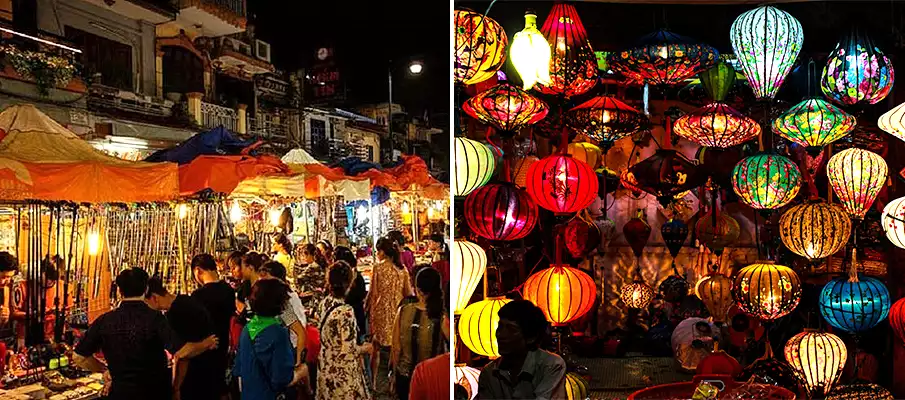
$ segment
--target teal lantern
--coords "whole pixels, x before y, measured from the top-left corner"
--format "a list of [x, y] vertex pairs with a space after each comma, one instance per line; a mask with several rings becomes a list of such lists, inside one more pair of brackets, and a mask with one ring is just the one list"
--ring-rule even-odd
[[779, 208], [787, 204], [793, 200], [800, 190], [802, 177], [798, 166], [789, 158], [775, 154], [764, 153], [742, 159], [733, 170], [732, 183], [734, 191], [739, 197], [741, 201], [755, 209], [768, 210]]
[[819, 307], [821, 314], [828, 323], [834, 327], [852, 333], [856, 333], [869, 330], [887, 318], [891, 304], [889, 291], [883, 283], [877, 279], [857, 274], [855, 252], [853, 249], [850, 273], [847, 278], [836, 278], [827, 283], [822, 290], [819, 300]]

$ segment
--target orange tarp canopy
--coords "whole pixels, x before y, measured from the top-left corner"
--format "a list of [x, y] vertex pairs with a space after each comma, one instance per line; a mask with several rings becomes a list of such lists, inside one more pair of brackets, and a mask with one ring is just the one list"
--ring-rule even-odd
[[287, 174], [291, 171], [284, 163], [277, 158], [270, 156], [255, 157], [244, 155], [237, 155], [233, 156], [199, 156], [190, 162], [179, 167], [179, 188], [182, 195], [191, 195], [206, 189], [210, 189], [218, 193], [232, 193], [243, 180], [269, 174]]
[[32, 105], [19, 105], [9, 107], [0, 114], [0, 200], [34, 200], [67, 201], [83, 203], [138, 202], [166, 201], [176, 198], [178, 194], [178, 178], [177, 165], [172, 163], [153, 163], [128, 161], [109, 156], [89, 144]]

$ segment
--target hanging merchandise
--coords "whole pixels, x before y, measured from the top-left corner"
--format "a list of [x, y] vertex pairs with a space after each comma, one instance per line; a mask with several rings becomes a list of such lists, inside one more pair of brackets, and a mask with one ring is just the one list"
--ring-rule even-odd
[[816, 398], [820, 398], [828, 394], [841, 375], [848, 354], [844, 342], [837, 336], [830, 333], [819, 332], [809, 329], [790, 338], [785, 346], [785, 358], [800, 377], [808, 394]]
[[471, 117], [495, 128], [500, 135], [506, 137], [513, 137], [524, 127], [532, 125], [545, 118], [549, 111], [547, 104], [516, 86], [507, 83], [503, 83], [478, 94], [465, 102], [462, 106], [462, 110]]
[[835, 50], [831, 53], [823, 70], [821, 81], [821, 88], [824, 95], [843, 106], [860, 104], [864, 105], [877, 103], [888, 97], [894, 82], [894, 70], [892, 62], [877, 46], [869, 37], [855, 28], [837, 44]]
[[473, 191], [489, 182], [494, 173], [496, 163], [494, 154], [489, 148], [480, 142], [465, 138], [455, 137], [455, 172], [453, 180], [454, 196], [465, 196]]
[[478, 284], [481, 280], [486, 270], [487, 264], [487, 255], [483, 248], [476, 244], [462, 239], [455, 239], [451, 250], [452, 262], [450, 266], [450, 280], [457, 283], [456, 290], [452, 291], [452, 303], [454, 307], [453, 311], [457, 314], [461, 313], [467, 306]]
[[848, 241], [851, 234], [852, 224], [849, 218], [841, 208], [833, 204], [828, 204], [819, 199], [815, 198], [787, 210], [779, 219], [781, 241], [792, 252], [812, 261], [828, 257], [840, 251]]
[[591, 310], [597, 295], [594, 279], [583, 271], [564, 264], [557, 264], [531, 275], [526, 281], [523, 288], [523, 298], [532, 302], [540, 308], [554, 326], [563, 326], [579, 318]]
[[620, 298], [628, 308], [642, 309], [646, 309], [654, 297], [654, 290], [641, 279], [640, 275], [633, 282], [622, 287], [620, 294]]
[[704, 304], [711, 316], [713, 323], [726, 323], [729, 311], [733, 303], [732, 290], [733, 283], [732, 279], [718, 272], [717, 268], [713, 268], [709, 274], [698, 281], [695, 287], [695, 294]]
[[877, 124], [879, 128], [892, 136], [904, 141], [905, 141], [905, 103], [902, 103], [888, 111], [879, 117]]
[[572, 257], [578, 259], [582, 259], [588, 256], [599, 246], [601, 239], [601, 234], [597, 226], [586, 216], [582, 216], [573, 219], [564, 225], [559, 231], [557, 236]]
[[457, 325], [460, 339], [472, 352], [489, 357], [500, 357], [496, 335], [496, 331], [499, 324], [499, 309], [511, 300], [501, 297], [490, 297], [474, 303], [465, 308]]
[[728, 105], [716, 102], [704, 106], [684, 115], [675, 121], [674, 130], [677, 135], [701, 146], [724, 148], [732, 147], [749, 141], [757, 137], [761, 132], [760, 125], [752, 119], [743, 115]]
[[522, 80], [524, 90], [529, 90], [537, 83], [541, 85], [550, 85], [550, 79], [551, 49], [549, 44], [537, 27], [537, 16], [533, 9], [525, 12], [525, 28], [513, 36], [512, 44], [510, 50], [510, 58], [512, 63]]
[[678, 301], [685, 297], [688, 293], [689, 285], [685, 277], [680, 274], [676, 266], [675, 260], [688, 237], [689, 229], [686, 223], [679, 219], [673, 218], [665, 222], [661, 227], [661, 235], [672, 258], [672, 269], [673, 273], [660, 283], [658, 290], [661, 295], [668, 301]]
[[584, 135], [593, 141], [599, 141], [603, 154], [613, 146], [614, 142], [632, 134], [644, 128], [648, 124], [647, 117], [635, 109], [614, 97], [606, 96], [597, 96], [569, 110], [565, 121], [568, 127], [580, 134]]
[[735, 219], [724, 212], [720, 213], [718, 209], [714, 209], [699, 218], [695, 226], [696, 238], [703, 244], [707, 246], [715, 255], [720, 256], [722, 255], [724, 248], [732, 244], [738, 239], [740, 232], [740, 228], [738, 223]]
[[658, 201], [665, 207], [673, 201], [677, 195], [697, 187], [705, 183], [706, 179], [706, 173], [676, 150], [660, 148], [650, 157], [637, 163], [629, 168], [629, 173], [637, 183], [638, 188], [657, 197]]
[[607, 60], [608, 64], [613, 70], [621, 73], [632, 83], [658, 85], [673, 85], [678, 84], [714, 66], [720, 60], [717, 50], [710, 46], [666, 30], [660, 30], [640, 38], [635, 46], [627, 50], [611, 53]]
[[652, 231], [650, 226], [644, 219], [643, 211], [640, 208], [637, 212], [635, 217], [633, 218], [623, 226], [623, 233], [626, 239], [633, 251], [636, 258], [640, 258], [645, 247], [650, 237]]
[[758, 99], [773, 99], [795, 62], [802, 47], [804, 35], [800, 22], [788, 13], [771, 6], [762, 6], [739, 15], [730, 27], [730, 39], [734, 52], [751, 88]]
[[768, 261], [764, 261], [753, 264], [741, 269], [736, 276], [732, 290], [732, 294], [740, 310], [747, 314], [765, 321], [772, 321], [787, 315], [797, 307], [801, 298], [801, 284], [797, 273], [788, 267]]
[[577, 143], [570, 143], [567, 147], [567, 153], [575, 159], [583, 162], [595, 170], [599, 167], [602, 161], [602, 153], [600, 148], [593, 144], [585, 142], [579, 142]]
[[762, 210], [770, 210], [782, 207], [794, 200], [800, 190], [802, 179], [798, 166], [789, 158], [775, 154], [766, 153], [748, 157], [740, 161], [733, 170], [732, 183], [734, 191], [743, 203], [755, 209]]
[[856, 256], [856, 251], [852, 250], [850, 269], [847, 277], [838, 277], [828, 282], [822, 289], [819, 300], [819, 307], [821, 314], [828, 323], [834, 327], [852, 333], [857, 333], [867, 331], [886, 319], [890, 309], [890, 294], [887, 288], [880, 280], [862, 275], [857, 272], [859, 265]]
[[881, 218], [881, 225], [885, 233], [888, 240], [897, 247], [905, 249], [905, 197], [900, 197], [889, 202], [884, 208]]
[[537, 205], [525, 191], [517, 188], [512, 183], [502, 183], [500, 184], [490, 184], [482, 187], [471, 193], [466, 199], [464, 204], [466, 221], [471, 231], [482, 237], [492, 240], [508, 241], [520, 239], [528, 235], [537, 223], [538, 215]]
[[550, 83], [537, 85], [536, 89], [544, 94], [568, 97], [581, 95], [591, 90], [597, 83], [597, 66], [596, 57], [589, 43], [587, 33], [574, 5], [556, 2], [553, 6], [542, 27], [541, 31], [552, 49], [552, 58], [549, 71]]
[[813, 157], [824, 147], [850, 134], [857, 124], [856, 118], [821, 98], [809, 98], [795, 105], [775, 119], [772, 124], [773, 132], [786, 139], [805, 147]]
[[508, 42], [507, 36], [502, 26], [494, 20], [481, 14], [466, 10], [454, 10], [455, 30], [454, 67], [453, 77], [456, 82], [466, 85], [472, 85], [490, 79], [503, 66], [505, 58], [505, 52]]
[[589, 386], [587, 381], [575, 372], [569, 372], [565, 376], [566, 380], [564, 383], [565, 393], [566, 395], [565, 400], [586, 400], [590, 398]]
[[738, 381], [753, 381], [759, 383], [773, 385], [785, 388], [795, 393], [799, 393], [801, 382], [796, 373], [789, 364], [774, 357], [772, 348], [767, 340], [765, 355], [755, 361], [743, 369], [742, 373], [738, 377]]
[[889, 311], [889, 323], [891, 328], [903, 346], [905, 343], [905, 298], [902, 298], [893, 303]]
[[590, 205], [597, 196], [598, 190], [598, 181], [594, 170], [584, 162], [575, 159], [568, 155], [554, 154], [534, 163], [528, 168], [527, 191], [540, 207], [561, 214], [576, 212]]
[[721, 61], [714, 66], [700, 73], [699, 78], [704, 89], [712, 100], [719, 103], [724, 102], [728, 94], [736, 82], [736, 77], [737, 73], [734, 67], [725, 61]]
[[633, 282], [622, 287], [620, 293], [620, 297], [625, 304], [630, 308], [634, 308], [645, 309], [654, 297], [654, 290], [644, 282], [641, 272], [641, 256], [644, 248], [652, 232], [651, 228], [644, 219], [643, 211], [639, 209], [635, 217], [623, 226], [623, 233], [632, 249], [636, 258], [635, 263], [635, 277]]
[[870, 209], [880, 190], [887, 180], [888, 168], [886, 163], [880, 155], [866, 150], [855, 148], [851, 148], [842, 151], [831, 157], [827, 164], [827, 175], [834, 192], [839, 199], [843, 208], [856, 219], [863, 219], [866, 213]]

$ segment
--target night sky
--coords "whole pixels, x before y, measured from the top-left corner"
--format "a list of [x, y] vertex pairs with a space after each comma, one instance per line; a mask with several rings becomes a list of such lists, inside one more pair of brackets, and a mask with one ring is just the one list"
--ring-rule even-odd
[[[450, 4], [445, 1], [414, 1], [410, 0], [370, 1], [331, 0], [297, 1], [248, 0], [249, 13], [253, 16], [257, 37], [272, 44], [272, 62], [280, 69], [292, 70], [312, 64], [317, 47], [335, 46], [337, 60], [345, 77], [350, 105], [386, 102], [388, 97], [387, 66], [390, 59], [395, 60], [394, 87], [394, 102], [402, 104], [411, 114], [421, 116], [427, 109], [432, 115], [441, 114], [448, 119], [450, 90]], [[416, 78], [409, 78], [406, 67], [409, 59], [424, 60], [424, 72]]]

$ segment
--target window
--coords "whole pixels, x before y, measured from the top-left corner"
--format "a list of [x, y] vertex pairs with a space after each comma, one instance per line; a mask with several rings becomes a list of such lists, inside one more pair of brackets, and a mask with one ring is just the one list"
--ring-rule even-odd
[[329, 150], [329, 144], [326, 138], [326, 121], [317, 119], [310, 119], [310, 127], [311, 131], [310, 134], [311, 146], [314, 153], [320, 155], [325, 155]]
[[368, 161], [375, 162], [379, 160], [375, 160], [374, 153], [374, 147], [369, 145], [370, 146], [366, 146], [367, 148], [367, 157]]
[[163, 83], [164, 93], [187, 93], [196, 92], [205, 93], [204, 80], [204, 68], [201, 59], [196, 55], [185, 48], [173, 46], [162, 46], [164, 52], [163, 59]]
[[100, 74], [99, 83], [127, 91], [134, 91], [133, 70], [133, 54], [131, 46], [77, 29], [69, 26], [64, 28], [66, 39], [72, 42], [81, 50], [80, 61], [88, 76]]

